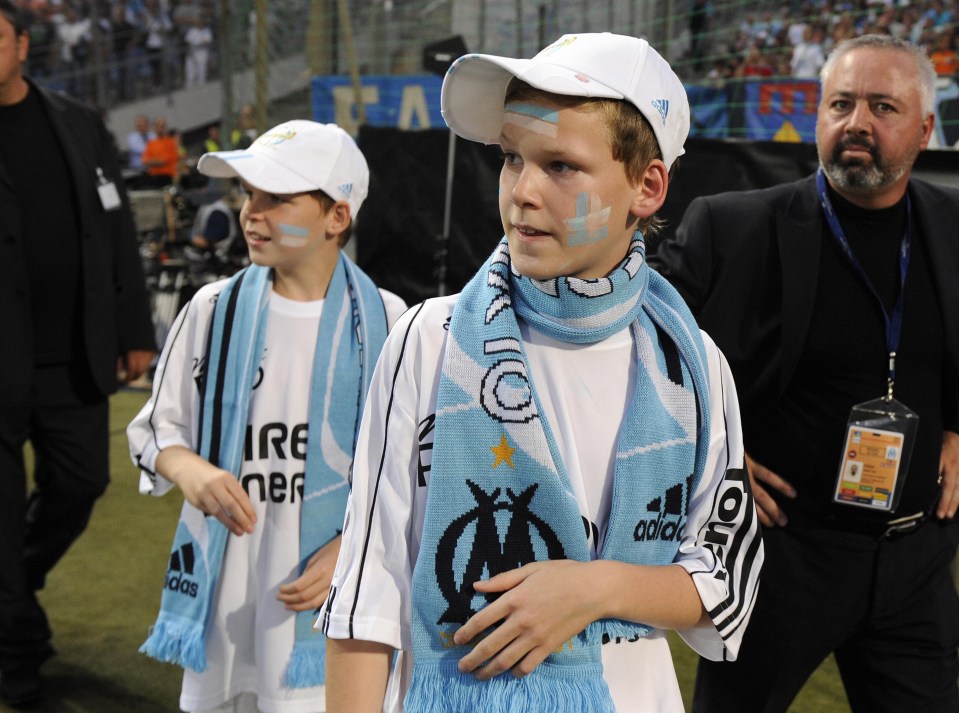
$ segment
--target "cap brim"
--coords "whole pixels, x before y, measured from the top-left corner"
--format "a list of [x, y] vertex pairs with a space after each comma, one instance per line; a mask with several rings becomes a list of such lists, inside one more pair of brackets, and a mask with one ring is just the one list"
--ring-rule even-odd
[[251, 186], [260, 190], [280, 194], [291, 194], [311, 191], [317, 188], [312, 182], [308, 181], [282, 164], [265, 156], [245, 150], [206, 153], [197, 162], [197, 170], [204, 175], [216, 178], [239, 178]]
[[479, 54], [463, 56], [453, 64], [444, 79], [441, 96], [441, 108], [444, 119], [452, 131], [463, 138], [488, 144], [498, 143], [504, 119], [504, 100], [509, 81], [514, 76], [537, 89], [560, 95], [624, 99], [624, 94], [576, 71], [557, 64]]

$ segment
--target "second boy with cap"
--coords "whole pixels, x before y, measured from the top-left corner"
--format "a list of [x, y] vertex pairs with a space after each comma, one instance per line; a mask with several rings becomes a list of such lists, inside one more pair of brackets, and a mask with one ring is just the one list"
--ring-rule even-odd
[[239, 217], [252, 264], [232, 278], [202, 287], [174, 322], [157, 367], [152, 397], [128, 428], [131, 455], [141, 470], [140, 491], [159, 496], [178, 485], [185, 501], [169, 561], [159, 616], [142, 651], [186, 667], [180, 701], [183, 711], [318, 713], [324, 710], [324, 637], [313, 629], [314, 612], [325, 597], [337, 552], [358, 421], [372, 370], [389, 326], [406, 307], [399, 297], [378, 289], [341, 251], [367, 192], [369, 173], [365, 159], [351, 137], [336, 125], [292, 120], [263, 133], [247, 150], [210, 153], [202, 156], [197, 168], [207, 176], [239, 178], [247, 195]]
[[[320, 622], [328, 636], [328, 710], [354, 713], [382, 709], [416, 711], [683, 711], [664, 630], [675, 629], [696, 651], [713, 659], [734, 658], [753, 603], [763, 554], [746, 478], [734, 386], [723, 356], [698, 328], [679, 296], [646, 265], [644, 240], [666, 195], [670, 168], [682, 151], [690, 120], [685, 91], [667, 63], [642, 39], [606, 34], [566, 35], [529, 61], [473, 54], [454, 63], [443, 82], [442, 111], [452, 130], [465, 138], [500, 145], [504, 155], [500, 184], [500, 210], [505, 237], [462, 294], [427, 301], [402, 317], [385, 345], [371, 388], [358, 443], [342, 551]], [[387, 688], [392, 650], [402, 653]]]

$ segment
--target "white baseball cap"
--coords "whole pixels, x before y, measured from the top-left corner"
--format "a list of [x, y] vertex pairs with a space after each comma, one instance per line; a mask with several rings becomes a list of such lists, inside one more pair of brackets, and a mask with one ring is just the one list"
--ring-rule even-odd
[[323, 124], [306, 120], [293, 120], [281, 124], [260, 135], [247, 149], [206, 153], [198, 161], [197, 170], [204, 175], [220, 178], [238, 177], [250, 185], [260, 190], [278, 194], [290, 194], [321, 190], [336, 201], [343, 200], [350, 205], [351, 217], [355, 218], [368, 192], [369, 170], [366, 160], [351, 136], [336, 124]]
[[441, 98], [442, 113], [451, 130], [463, 138], [489, 144], [498, 142], [504, 119], [504, 101], [507, 85], [513, 76], [538, 89], [560, 95], [621, 99], [632, 103], [651, 124], [667, 168], [684, 152], [683, 145], [689, 132], [690, 116], [688, 100], [682, 83], [662, 56], [643, 39], [608, 33], [566, 34], [531, 59], [516, 59], [480, 54], [463, 55], [451, 66], [444, 79]]

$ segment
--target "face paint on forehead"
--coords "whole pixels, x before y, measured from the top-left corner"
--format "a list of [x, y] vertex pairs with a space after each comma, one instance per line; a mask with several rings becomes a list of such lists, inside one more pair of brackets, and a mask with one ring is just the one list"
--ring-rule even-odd
[[278, 224], [281, 233], [279, 241], [281, 245], [297, 248], [302, 247], [306, 245], [309, 233], [308, 229], [303, 227], [289, 224]]
[[552, 138], [557, 137], [559, 118], [559, 114], [557, 110], [534, 104], [527, 104], [515, 102], [505, 105], [504, 123], [512, 124], [524, 129]]
[[606, 238], [608, 234], [608, 224], [611, 211], [610, 207], [602, 208], [600, 196], [584, 192], [577, 195], [576, 204], [576, 217], [564, 220], [564, 222], [570, 231], [567, 242], [568, 246], [580, 246], [598, 242]]

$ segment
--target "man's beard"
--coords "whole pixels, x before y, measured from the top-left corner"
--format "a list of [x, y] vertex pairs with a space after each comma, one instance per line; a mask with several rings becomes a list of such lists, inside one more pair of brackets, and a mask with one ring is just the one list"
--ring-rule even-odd
[[[865, 191], [883, 188], [896, 182], [905, 174], [910, 166], [901, 164], [891, 166], [886, 163], [879, 147], [864, 139], [854, 137], [850, 137], [838, 142], [828, 159], [822, 161], [825, 172], [833, 184], [840, 188], [855, 191]], [[866, 149], [873, 160], [869, 164], [858, 158], [844, 159], [841, 153], [846, 149], [854, 146]]]

